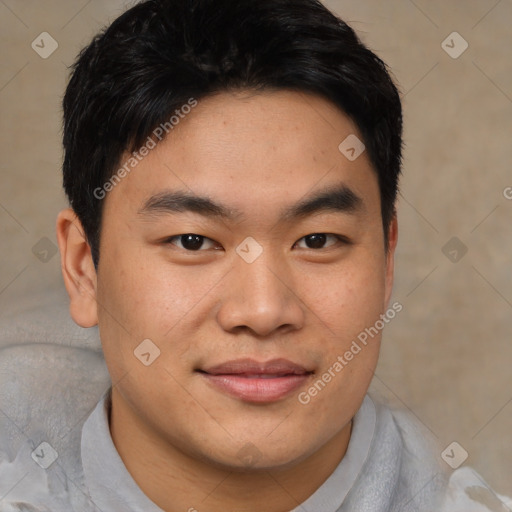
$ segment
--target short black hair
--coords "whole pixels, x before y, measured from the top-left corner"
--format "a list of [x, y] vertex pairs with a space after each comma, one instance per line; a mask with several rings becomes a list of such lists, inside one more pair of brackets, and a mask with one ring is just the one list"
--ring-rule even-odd
[[125, 151], [134, 152], [144, 144], [158, 126], [163, 126], [182, 106], [220, 92], [239, 90], [286, 90], [313, 93], [333, 103], [356, 123], [378, 178], [385, 241], [387, 247], [387, 232], [395, 211], [395, 204], [402, 161], [402, 108], [398, 90], [385, 63], [359, 40], [353, 29], [316, 0], [145, 0], [133, 6], [96, 35], [90, 44], [81, 51], [71, 69], [71, 76], [63, 98], [63, 185], [72, 207], [82, 224], [96, 267], [99, 260], [99, 242], [104, 194], [97, 193], [113, 176]]

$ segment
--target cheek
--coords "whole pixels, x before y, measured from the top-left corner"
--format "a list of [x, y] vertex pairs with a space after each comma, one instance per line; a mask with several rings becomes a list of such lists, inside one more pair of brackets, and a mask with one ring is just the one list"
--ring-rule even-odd
[[[168, 305], [162, 301], [162, 297], [171, 292], [174, 278], [163, 274], [161, 266], [149, 260], [142, 247], [127, 238], [112, 236], [105, 232], [105, 239], [106, 243], [102, 246], [98, 279], [98, 298], [100, 303], [106, 311], [111, 312], [123, 327], [130, 331], [135, 327], [145, 330], [146, 326], [140, 324], [141, 319], [147, 317], [149, 312], [157, 316], [162, 308]], [[144, 335], [144, 332], [136, 332], [136, 336]], [[107, 323], [109, 315], [104, 315]]]
[[356, 335], [366, 327], [373, 324], [383, 311], [385, 300], [385, 272], [384, 259], [377, 257], [365, 258], [353, 258], [353, 262], [344, 262], [336, 268], [331, 268], [327, 273], [305, 273], [304, 282], [304, 295], [308, 306], [329, 330], [333, 336], [340, 336], [344, 339]]
[[[99, 331], [106, 362], [113, 377], [121, 376], [127, 368], [131, 368], [137, 361], [134, 356], [134, 349], [146, 338], [152, 339], [152, 334], [148, 332], [148, 325], [151, 325], [148, 306], [155, 292], [153, 284], [147, 279], [148, 271], [148, 266], [139, 248], [126, 237], [118, 237], [115, 229], [105, 230], [102, 235], [98, 273], [98, 291], [97, 289]], [[158, 310], [153, 310], [154, 315], [158, 314]]]
[[[99, 322], [102, 341], [107, 350], [111, 347], [112, 351], [122, 349], [128, 355], [145, 339], [151, 339], [159, 347], [167, 347], [172, 340], [173, 353], [179, 355], [189, 348], [182, 336], [177, 336], [185, 329], [193, 330], [208, 317], [204, 305], [215, 291], [215, 284], [221, 281], [223, 274], [216, 270], [207, 272], [199, 266], [179, 267], [168, 263], [160, 255], [154, 258], [135, 247], [130, 250], [120, 251], [121, 244], [111, 244], [112, 250], [103, 252], [104, 259], [100, 268], [98, 284]], [[128, 357], [127, 363], [134, 362]]]

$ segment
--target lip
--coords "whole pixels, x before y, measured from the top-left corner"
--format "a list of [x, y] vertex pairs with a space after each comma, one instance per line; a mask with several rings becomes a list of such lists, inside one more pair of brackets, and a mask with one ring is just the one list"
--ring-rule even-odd
[[269, 403], [281, 400], [306, 383], [313, 372], [298, 364], [286, 359], [274, 359], [263, 363], [252, 359], [240, 359], [230, 361], [217, 365], [198, 370], [208, 383], [218, 390], [243, 401], [255, 403]]

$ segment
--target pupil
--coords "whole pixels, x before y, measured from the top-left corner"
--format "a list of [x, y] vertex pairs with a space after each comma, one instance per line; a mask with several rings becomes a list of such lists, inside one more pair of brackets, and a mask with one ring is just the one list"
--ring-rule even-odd
[[326, 235], [324, 234], [311, 234], [313, 235], [309, 235], [306, 239], [306, 242], [309, 248], [322, 248], [326, 241]]
[[189, 234], [185, 234], [187, 235], [182, 235], [181, 239], [182, 245], [186, 248], [190, 250], [198, 250], [202, 246], [203, 238], [203, 237], [199, 235]]

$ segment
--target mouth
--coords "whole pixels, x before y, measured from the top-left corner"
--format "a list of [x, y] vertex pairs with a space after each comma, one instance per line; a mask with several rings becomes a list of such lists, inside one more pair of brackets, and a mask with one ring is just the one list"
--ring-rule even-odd
[[218, 365], [196, 370], [206, 381], [210, 385], [218, 391], [246, 402], [259, 403], [268, 403], [280, 401], [305, 384], [314, 372], [300, 365], [285, 359], [276, 359], [261, 363], [251, 359], [241, 359], [226, 362]]

